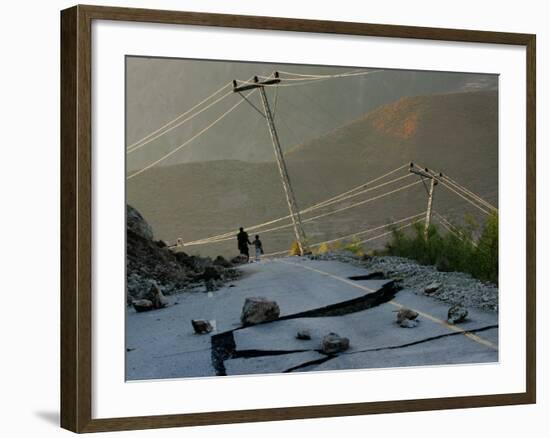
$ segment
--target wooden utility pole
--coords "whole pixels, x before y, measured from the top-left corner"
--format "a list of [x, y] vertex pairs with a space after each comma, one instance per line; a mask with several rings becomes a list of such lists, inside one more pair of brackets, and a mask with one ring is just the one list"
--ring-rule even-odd
[[424, 234], [425, 239], [429, 238], [428, 237], [428, 232], [431, 221], [433, 200], [434, 192], [434, 188], [437, 183], [436, 179], [430, 172], [427, 168], [423, 171], [415, 169], [413, 163], [411, 163], [409, 170], [412, 173], [419, 175], [422, 179], [426, 178], [430, 180], [430, 185], [429, 189], [426, 187], [428, 194], [428, 201], [425, 219]]
[[294, 230], [296, 241], [298, 245], [300, 254], [302, 256], [307, 252], [306, 236], [303, 227], [299, 210], [293, 190], [281, 147], [280, 142], [275, 126], [271, 109], [265, 91], [265, 86], [280, 83], [279, 74], [275, 72], [274, 77], [260, 82], [257, 76], [254, 77], [254, 83], [248, 83], [238, 86], [237, 81], [233, 80], [233, 91], [239, 93], [248, 89], [259, 88], [264, 110], [264, 117], [266, 118], [282, 183], [284, 190]]

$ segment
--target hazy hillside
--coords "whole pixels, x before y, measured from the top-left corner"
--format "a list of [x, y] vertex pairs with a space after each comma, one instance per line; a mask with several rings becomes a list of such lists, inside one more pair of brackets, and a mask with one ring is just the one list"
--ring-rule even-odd
[[[411, 160], [447, 174], [497, 205], [498, 169], [498, 96], [496, 90], [404, 98], [370, 112], [350, 123], [295, 148], [285, 155], [300, 208], [304, 208], [356, 186]], [[128, 202], [136, 207], [152, 225], [158, 238], [173, 241], [180, 236], [186, 241], [234, 230], [288, 214], [283, 192], [275, 162], [254, 163], [224, 160], [181, 164], [154, 168], [128, 182]], [[425, 209], [426, 195], [424, 187], [420, 184], [403, 192], [306, 224], [306, 232], [312, 242], [330, 239], [417, 213]], [[452, 217], [473, 209], [442, 187], [438, 187], [435, 196], [435, 209]], [[291, 228], [262, 235], [266, 253], [286, 249], [292, 240]], [[192, 248], [204, 254], [233, 254], [236, 250], [234, 241]], [[362, 200], [415, 181], [414, 176], [394, 185], [351, 199], [349, 203]], [[338, 207], [333, 206], [304, 216], [305, 219]], [[405, 175], [407, 170], [393, 176]]]
[[[278, 130], [284, 150], [301, 142], [312, 140], [368, 112], [405, 96], [427, 96], [436, 94], [495, 89], [498, 85], [498, 75], [389, 69], [365, 76], [354, 76], [330, 80], [306, 81], [306, 86], [297, 86], [290, 80], [281, 87], [266, 89], [267, 95], [277, 114]], [[337, 67], [213, 61], [134, 57], [126, 57], [126, 135], [127, 145], [134, 143], [198, 103], [222, 85], [233, 79], [245, 79], [257, 74], [268, 75], [277, 70], [316, 75], [345, 73], [356, 69], [352, 67]], [[258, 162], [271, 160], [273, 155], [264, 119], [248, 104], [242, 104], [206, 134], [193, 141], [192, 146], [184, 148], [158, 165], [163, 166], [211, 160], [237, 160]], [[238, 95], [232, 94], [208, 110], [128, 156], [128, 169], [137, 169], [155, 160], [184, 142], [217, 117], [243, 99]], [[259, 93], [249, 96], [249, 101], [258, 107], [262, 106]]]

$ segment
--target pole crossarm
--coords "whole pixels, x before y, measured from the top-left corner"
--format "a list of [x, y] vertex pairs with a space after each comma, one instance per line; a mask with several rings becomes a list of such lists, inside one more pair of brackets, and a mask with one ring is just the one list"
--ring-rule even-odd
[[420, 175], [422, 177], [429, 178], [436, 182], [434, 184], [441, 183], [446, 188], [460, 197], [487, 215], [491, 214], [491, 211], [498, 212], [498, 209], [486, 201], [482, 198], [449, 178], [441, 172], [436, 172], [427, 168], [422, 169], [421, 167], [413, 163], [410, 163], [410, 172]]
[[414, 163], [410, 163], [409, 172], [416, 174], [424, 178], [431, 179], [437, 179], [431, 172], [428, 168], [423, 169], [425, 170], [415, 168], [415, 164]]
[[279, 73], [275, 72], [273, 78], [269, 78], [261, 81], [259, 81], [258, 76], [254, 76], [253, 83], [246, 82], [242, 85], [238, 85], [237, 80], [233, 80], [233, 92], [240, 92], [255, 88], [259, 88], [268, 85], [272, 85], [280, 83], [281, 79], [279, 77]]

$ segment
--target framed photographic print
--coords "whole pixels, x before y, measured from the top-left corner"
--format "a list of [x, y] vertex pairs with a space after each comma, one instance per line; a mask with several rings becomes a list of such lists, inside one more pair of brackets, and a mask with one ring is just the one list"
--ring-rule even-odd
[[61, 425], [75, 433], [535, 403], [535, 35], [524, 34], [86, 6], [76, 6], [61, 12], [62, 209]]

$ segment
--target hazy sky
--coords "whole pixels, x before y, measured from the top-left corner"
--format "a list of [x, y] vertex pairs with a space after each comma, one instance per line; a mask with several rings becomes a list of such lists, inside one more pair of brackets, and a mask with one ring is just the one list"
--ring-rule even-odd
[[[382, 105], [406, 96], [493, 89], [498, 86], [498, 77], [494, 75], [430, 72], [399, 70], [383, 70], [368, 75], [313, 81], [288, 81], [282, 83], [289, 86], [271, 87], [267, 89], [268, 96], [275, 109], [275, 121], [284, 150], [318, 137]], [[233, 79], [244, 80], [254, 75], [270, 75], [274, 70], [305, 74], [338, 74], [358, 70], [352, 66], [340, 67], [289, 65], [235, 62], [134, 57], [126, 57], [126, 118], [127, 146], [136, 142], [186, 111]], [[228, 159], [251, 161], [274, 160], [273, 151], [265, 119], [248, 102], [244, 102], [220, 122], [159, 165], [169, 165], [183, 162]], [[242, 99], [239, 95], [232, 93], [203, 113], [128, 155], [128, 170], [137, 169], [157, 160], [192, 137]], [[256, 92], [250, 97], [251, 103], [261, 109], [260, 93]], [[229, 87], [215, 98], [228, 92]], [[376, 65], [371, 70], [380, 70]]]

